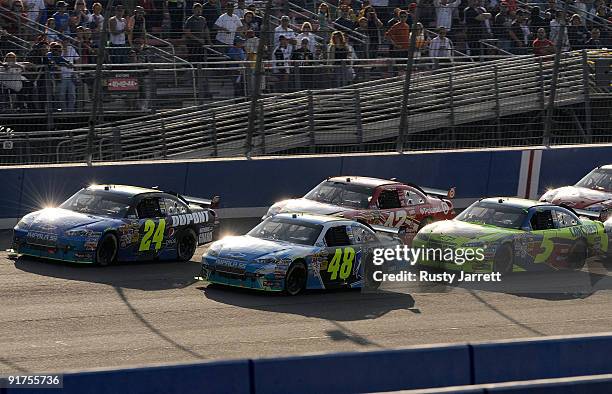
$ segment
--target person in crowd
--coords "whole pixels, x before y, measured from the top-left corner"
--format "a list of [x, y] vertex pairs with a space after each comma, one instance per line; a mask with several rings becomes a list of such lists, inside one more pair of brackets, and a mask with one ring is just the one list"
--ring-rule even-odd
[[246, 54], [249, 67], [254, 68], [258, 50], [260, 38], [256, 36], [254, 30], [247, 30], [246, 34], [245, 49]]
[[568, 39], [570, 44], [571, 50], [579, 50], [584, 48], [584, 45], [589, 36], [589, 32], [584, 25], [580, 15], [574, 14], [570, 19], [570, 23], [567, 29]]
[[539, 56], [551, 55], [555, 53], [556, 49], [554, 43], [548, 39], [547, 40], [546, 30], [542, 27], [537, 30], [536, 37], [532, 44], [533, 51], [534, 55]]
[[453, 55], [453, 44], [451, 40], [447, 37], [447, 32], [445, 26], [440, 26], [437, 30], [438, 33], [436, 37], [433, 38], [429, 44], [429, 56], [434, 58], [435, 66], [437, 68], [441, 68], [446, 66], [451, 63]]
[[527, 49], [532, 41], [531, 34], [528, 24], [525, 12], [519, 9], [516, 13], [516, 19], [512, 24], [509, 30], [509, 35], [511, 39], [511, 52], [517, 55], [523, 55], [527, 54]]
[[568, 38], [567, 33], [565, 26], [566, 25], [565, 20], [566, 16], [565, 12], [561, 10], [557, 10], [554, 18], [550, 22], [550, 39], [553, 43], [557, 44], [557, 40], [562, 40], [562, 51], [569, 51], [570, 45]]
[[[4, 62], [0, 65], [3, 74], [8, 74], [3, 77], [1, 84], [4, 89], [8, 89], [14, 98], [13, 104], [13, 109], [17, 108], [22, 109], [24, 105], [27, 109], [27, 103], [24, 99], [23, 95], [24, 81], [27, 79], [22, 75], [25, 70], [23, 65], [17, 63], [17, 55], [13, 52], [8, 52], [4, 58]], [[8, 101], [6, 95], [1, 99]]]
[[245, 14], [247, 11], [245, 3], [245, 0], [237, 0], [237, 4], [235, 9], [234, 12], [240, 19], [243, 19]]
[[437, 27], [445, 27], [447, 35], [452, 33], [452, 29], [453, 15], [461, 3], [462, 0], [454, 0], [453, 2], [449, 2], [449, 0], [433, 0], [433, 4], [435, 8], [435, 12], [436, 16], [435, 22]]
[[126, 18], [124, 16], [125, 9], [123, 5], [119, 4], [115, 7], [115, 14], [109, 20], [109, 26], [110, 58], [112, 63], [121, 64], [126, 63], [127, 59], [126, 42], [127, 44], [126, 37], [128, 27]]
[[[386, 25], [387, 29], [394, 25], [398, 22], [400, 21], [399, 14], [401, 11], [401, 9], [399, 8], [394, 8], [392, 16], [392, 18], [387, 21]], [[364, 16], [360, 16], [360, 18], [362, 17]]]
[[234, 12], [234, 4], [229, 1], [226, 5], [226, 12], [217, 19], [215, 23], [215, 27], [217, 32], [216, 36], [216, 40], [219, 45], [223, 45], [229, 48], [229, 47], [234, 46], [234, 41], [237, 31], [243, 27], [239, 17]]
[[276, 87], [279, 92], [287, 92], [289, 88], [289, 77], [291, 69], [289, 60], [291, 59], [292, 47], [289, 43], [288, 38], [283, 35], [279, 35], [279, 44], [274, 49], [272, 53], [272, 70], [273, 74], [276, 78]]
[[87, 26], [91, 19], [91, 15], [86, 5], [85, 0], [76, 0], [74, 4], [74, 9], [70, 14], [69, 19], [70, 33], [75, 34], [78, 27], [83, 26]]
[[216, 34], [216, 28], [215, 24], [221, 15], [221, 8], [220, 4], [218, 0], [209, 0], [202, 4], [202, 15], [207, 22], [208, 28], [212, 38]]
[[400, 21], [390, 27], [385, 34], [391, 43], [391, 56], [395, 58], [408, 58], [408, 50], [410, 42], [409, 34], [410, 28], [407, 23], [408, 12], [402, 10], [399, 14]]
[[69, 25], [69, 15], [66, 11], [67, 7], [67, 3], [61, 0], [56, 3], [57, 8], [57, 12], [53, 13], [53, 18], [55, 21], [56, 30], [61, 33], [66, 34], [70, 34]]
[[539, 6], [533, 6], [531, 10], [529, 25], [531, 29], [534, 29], [545, 28], [546, 31], [549, 27], [549, 21], [546, 20], [541, 14], [541, 10]]
[[494, 34], [498, 41], [497, 46], [501, 49], [507, 52], [510, 52], [512, 45], [512, 39], [509, 33], [513, 21], [511, 16], [508, 10], [507, 3], [503, 0], [500, 5], [499, 11], [494, 20]]
[[334, 28], [339, 29], [343, 31], [348, 32], [352, 31], [355, 26], [355, 22], [351, 19], [348, 5], [341, 5], [339, 8], [339, 14], [338, 18], [334, 22]]
[[104, 21], [104, 17], [102, 14], [103, 9], [101, 3], [97, 2], [92, 5], [92, 12], [90, 20], [88, 27], [91, 31], [92, 37], [92, 44], [95, 48], [99, 46], [99, 41], [103, 27]]
[[331, 27], [333, 22], [330, 15], [329, 5], [324, 2], [318, 6], [317, 16], [319, 28], [318, 33], [322, 37], [324, 41], [327, 41], [331, 32]]
[[583, 46], [587, 49], [601, 49], [603, 48], [603, 44], [601, 38], [601, 32], [599, 28], [593, 28], [591, 31], [590, 38], [585, 42], [585, 46]]
[[147, 31], [146, 26], [145, 11], [142, 6], [136, 6], [134, 10], [134, 15], [127, 19], [128, 23], [128, 39], [130, 46], [133, 46], [134, 40], [137, 38], [143, 38], [146, 42]]
[[24, 0], [23, 3], [24, 7], [27, 12], [27, 17], [30, 21], [30, 25], [34, 26], [36, 22], [37, 23], [41, 23], [45, 24], [46, 20], [43, 20], [46, 15], [46, 6], [44, 0]]
[[142, 4], [146, 13], [147, 30], [154, 32], [158, 29], [161, 29], [164, 19], [164, 14], [165, 0], [150, 0]]
[[466, 30], [467, 45], [472, 56], [481, 56], [481, 47], [480, 40], [485, 38], [485, 21], [491, 20], [492, 16], [489, 12], [483, 12], [481, 8], [478, 5], [478, 0], [468, 0], [468, 7], [465, 8], [464, 15]]
[[45, 32], [44, 34], [47, 41], [48, 42], [54, 42], [59, 40], [59, 37], [56, 28], [55, 19], [52, 17], [47, 19], [45, 26]]
[[[89, 28], [82, 26], [78, 26], [76, 29], [76, 39], [75, 48], [79, 56], [79, 64], [88, 65], [86, 64], [92, 65], [97, 63], [97, 49], [92, 46], [91, 40], [92, 34]], [[85, 68], [81, 76], [82, 87], [79, 101], [84, 102], [85, 100], [85, 90], [87, 90], [87, 94], [91, 97], [93, 93], [93, 87], [95, 78], [92, 68]], [[85, 86], [88, 89], [84, 89]]]
[[356, 57], [352, 48], [347, 41], [345, 34], [341, 31], [336, 31], [332, 33], [327, 52], [328, 56], [328, 64], [333, 65], [336, 87], [344, 86], [350, 83], [354, 79], [353, 60]]
[[296, 42], [300, 44], [300, 49], [304, 38], [308, 39], [309, 50], [313, 55], [315, 51], [316, 41], [314, 34], [312, 34], [312, 26], [310, 22], [304, 22], [301, 27], [301, 32], [296, 38]]
[[427, 50], [429, 45], [429, 41], [425, 35], [425, 30], [423, 25], [420, 21], [416, 25], [416, 29], [411, 33], [416, 35], [414, 58], [417, 60], [421, 58], [423, 50]]
[[169, 36], [176, 39], [180, 38], [183, 26], [183, 19], [185, 4], [185, 0], [166, 0], [165, 6], [168, 13], [170, 17], [170, 29]]
[[255, 18], [255, 14], [251, 11], [246, 11], [243, 18], [241, 20], [243, 27], [242, 29], [244, 33], [245, 33], [250, 30], [256, 35], [258, 34], [261, 28], [261, 26], [258, 19]]
[[314, 51], [310, 49], [315, 47], [309, 42], [311, 38], [314, 41], [314, 37], [312, 34], [310, 38], [305, 36], [298, 40], [300, 47], [292, 51], [291, 60], [295, 61], [294, 66], [295, 73], [294, 77], [295, 87], [298, 90], [309, 89], [313, 89], [313, 69]]
[[357, 57], [361, 59], [368, 59], [372, 58], [369, 47], [368, 24], [368, 20], [364, 17], [359, 17], [355, 31], [356, 32], [361, 34], [359, 41], [355, 41], [353, 47]]
[[557, 4], [557, 0], [548, 0], [547, 3], [548, 9], [547, 7], [544, 11], [544, 19], [546, 20], [547, 24], [546, 28], [550, 30], [550, 21], [554, 19], [558, 11]]
[[60, 76], [59, 88], [57, 91], [58, 101], [60, 104], [60, 109], [65, 112], [74, 112], [76, 108], [76, 82], [77, 76], [74, 70], [74, 64], [78, 62], [80, 58], [75, 48], [71, 44], [68, 37], [64, 36], [61, 42], [61, 61], [55, 65], [59, 66]]
[[274, 33], [274, 41], [273, 43], [275, 47], [279, 45], [279, 40], [280, 36], [284, 36], [288, 41], [290, 45], [293, 45], [297, 42], [295, 41], [296, 37], [294, 30], [290, 26], [290, 18], [286, 15], [281, 17], [280, 21], [280, 25], [275, 28]]
[[206, 51], [205, 46], [212, 44], [210, 34], [206, 20], [202, 15], [202, 4], [198, 3], [194, 3], [193, 8], [193, 14], [186, 20], [184, 29], [187, 48], [189, 52], [189, 58], [191, 62], [206, 62]]
[[364, 9], [364, 16], [366, 17], [368, 24], [367, 35], [369, 40], [368, 45], [370, 58], [376, 58], [378, 54], [379, 48], [382, 41], [382, 31], [383, 25], [382, 21], [378, 18], [376, 11], [373, 6], [369, 6]]
[[240, 69], [234, 73], [231, 74], [231, 78], [233, 79], [234, 93], [234, 97], [241, 97], [245, 95], [245, 76], [244, 71], [242, 67], [245, 63], [247, 59], [246, 52], [244, 48], [245, 44], [245, 39], [236, 34], [234, 41], [234, 45], [228, 49], [227, 54], [231, 61], [238, 61], [243, 62], [232, 66]]
[[0, 22], [2, 22], [2, 28], [9, 34], [16, 36], [23, 36], [25, 32], [27, 23], [27, 14], [24, 9], [22, 2], [19, 0], [15, 0], [12, 4], [7, 6], [11, 9], [5, 13], [3, 12], [1, 16]]

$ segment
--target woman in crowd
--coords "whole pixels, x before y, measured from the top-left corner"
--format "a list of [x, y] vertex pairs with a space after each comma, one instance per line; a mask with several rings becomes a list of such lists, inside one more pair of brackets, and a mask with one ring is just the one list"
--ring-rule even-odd
[[377, 56], [382, 37], [381, 30], [383, 27], [382, 21], [378, 18], [375, 10], [373, 6], [369, 6], [364, 9], [364, 14], [367, 20], [368, 25], [367, 30], [367, 34], [369, 41], [369, 54], [371, 58], [376, 58]]
[[304, 22], [301, 27], [301, 32], [296, 39], [298, 48], [301, 47], [301, 43], [305, 37], [308, 41], [308, 48], [313, 55], [315, 51], [316, 41], [314, 34], [312, 34], [312, 26], [310, 22]]
[[324, 42], [328, 40], [331, 28], [333, 22], [331, 18], [329, 7], [327, 3], [321, 3], [318, 9], [318, 13], [319, 35], [323, 38]]
[[567, 33], [571, 49], [574, 50], [579, 50], [584, 48], [584, 45], [589, 36], [589, 33], [582, 21], [582, 19], [579, 14], [574, 14], [570, 19], [570, 23], [567, 29], [568, 29]]
[[334, 31], [331, 36], [330, 42], [328, 48], [328, 62], [333, 68], [334, 72], [336, 87], [340, 87], [349, 84], [354, 79], [353, 60], [356, 57], [353, 49], [348, 43], [345, 34], [339, 31]]

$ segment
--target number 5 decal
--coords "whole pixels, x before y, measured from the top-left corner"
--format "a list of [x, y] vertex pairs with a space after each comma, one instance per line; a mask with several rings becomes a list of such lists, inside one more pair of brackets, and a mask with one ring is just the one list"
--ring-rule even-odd
[[152, 241], [155, 245], [155, 249], [156, 251], [160, 249], [164, 234], [165, 228], [165, 219], [160, 219], [156, 229], [155, 221], [149, 219], [145, 221], [144, 228], [144, 233], [139, 247], [139, 251], [149, 251], [151, 246]]
[[336, 280], [339, 276], [341, 280], [346, 280], [351, 274], [354, 260], [355, 256], [355, 250], [351, 247], [347, 247], [343, 249], [336, 249], [333, 257], [327, 268], [327, 272], [331, 273], [330, 280]]

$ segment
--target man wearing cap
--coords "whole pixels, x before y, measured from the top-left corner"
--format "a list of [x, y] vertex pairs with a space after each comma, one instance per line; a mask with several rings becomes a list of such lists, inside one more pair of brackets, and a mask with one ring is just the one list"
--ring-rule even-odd
[[146, 28], [145, 11], [142, 6], [136, 6], [134, 10], [134, 15], [128, 19], [128, 32], [129, 30], [128, 38], [131, 46], [133, 46], [134, 41], [137, 39], [144, 39], [146, 42], [146, 35], [147, 33]]
[[55, 4], [58, 10], [58, 11], [53, 14], [53, 18], [55, 21], [55, 29], [61, 33], [69, 34], [70, 33], [68, 24], [69, 20], [69, 15], [66, 11], [67, 7], [67, 3], [61, 0]]
[[281, 17], [281, 24], [275, 28], [274, 33], [274, 47], [279, 46], [280, 42], [280, 36], [284, 36], [288, 40], [288, 44], [293, 45], [295, 42], [295, 38], [296, 36], [294, 31], [289, 27], [290, 23], [290, 18], [285, 15]]
[[408, 49], [410, 41], [409, 34], [409, 27], [407, 23], [408, 13], [405, 11], [401, 11], [399, 14], [400, 21], [393, 25], [384, 35], [391, 41], [392, 47], [392, 56], [396, 58], [408, 58]]
[[[297, 61], [297, 65], [294, 69], [297, 73], [295, 76], [295, 87], [297, 90], [308, 89], [312, 88], [314, 62], [310, 62], [314, 59], [314, 53], [311, 49], [310, 42], [308, 37], [303, 37], [300, 41], [300, 47], [292, 51], [291, 60]], [[311, 37], [314, 42], [314, 36], [311, 36]]]
[[289, 43], [287, 37], [280, 35], [279, 38], [279, 44], [275, 48], [272, 54], [272, 61], [273, 59], [272, 68], [273, 73], [277, 78], [277, 91], [282, 92], [288, 92], [289, 81], [290, 65], [289, 60], [291, 59], [292, 47]]
[[206, 59], [204, 46], [211, 43], [210, 33], [208, 27], [206, 19], [202, 15], [202, 4], [198, 3], [194, 3], [193, 8], [193, 14], [186, 20], [184, 30], [186, 39], [186, 43], [190, 58], [190, 61], [195, 62], [204, 62]]
[[[235, 61], [246, 62], [246, 53], [244, 48], [245, 40], [241, 37], [237, 35], [234, 39], [234, 45], [228, 49], [227, 54], [231, 61]], [[245, 76], [243, 71], [239, 70], [232, 74], [232, 76], [234, 87], [234, 97], [240, 97], [244, 96], [245, 92]], [[244, 65], [244, 62], [239, 64], [233, 64], [232, 67], [239, 67]]]
[[234, 45], [234, 41], [237, 30], [242, 27], [242, 23], [240, 19], [234, 12], [234, 4], [230, 2], [226, 6], [226, 13], [222, 14], [215, 22], [215, 27], [217, 30], [216, 39], [221, 45], [230, 46]]

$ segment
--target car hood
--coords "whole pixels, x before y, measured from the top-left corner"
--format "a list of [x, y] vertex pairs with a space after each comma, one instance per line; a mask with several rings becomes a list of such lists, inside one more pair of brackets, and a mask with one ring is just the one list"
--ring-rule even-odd
[[288, 212], [289, 213], [307, 213], [327, 215], [333, 215], [347, 210], [347, 208], [335, 205], [317, 202], [303, 198], [286, 200], [282, 202], [283, 205], [280, 211], [282, 213]]
[[106, 217], [80, 213], [60, 208], [48, 208], [34, 212], [25, 216], [22, 220], [28, 223], [27, 228], [29, 230], [60, 234], [68, 230], [97, 224], [104, 225], [109, 225], [117, 220]]
[[543, 198], [549, 193], [551, 193], [553, 198], [547, 199], [554, 204], [566, 204], [573, 208], [582, 209], [587, 208], [591, 205], [612, 199], [612, 193], [598, 190], [575, 186], [568, 186], [556, 189], [545, 194]]
[[457, 220], [446, 220], [433, 223], [420, 230], [418, 237], [425, 240], [435, 240], [454, 245], [462, 245], [469, 242], [489, 242], [494, 241], [504, 236], [514, 233], [523, 231], [517, 230], [465, 222]]
[[220, 246], [218, 258], [222, 258], [249, 261], [270, 255], [281, 258], [290, 253], [295, 256], [301, 255], [305, 255], [314, 247], [310, 246], [305, 246], [279, 241], [266, 240], [249, 236], [248, 234], [243, 236], [238, 236], [228, 237], [216, 242], [216, 246]]

